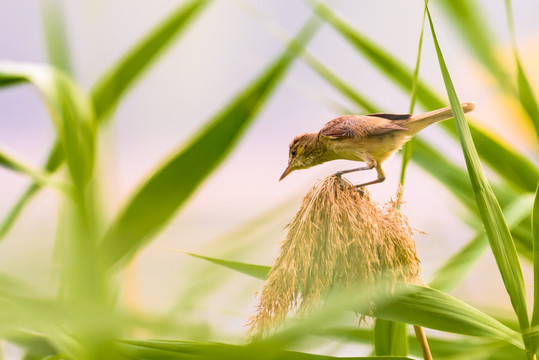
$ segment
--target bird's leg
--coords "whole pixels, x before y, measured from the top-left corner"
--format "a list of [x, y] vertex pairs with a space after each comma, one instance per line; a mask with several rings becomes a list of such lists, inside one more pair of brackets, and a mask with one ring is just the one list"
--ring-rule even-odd
[[381, 164], [376, 164], [376, 166], [375, 166], [378, 176], [379, 177], [375, 180], [366, 183], [358, 184], [360, 185], [355, 185], [356, 188], [359, 189], [365, 186], [383, 182], [385, 179], [385, 172]]
[[375, 165], [369, 165], [371, 166], [366, 166], [358, 168], [340, 171], [337, 172], [333, 174], [333, 175], [337, 177], [339, 181], [341, 186], [341, 190], [344, 190], [344, 183], [342, 179], [342, 175], [348, 173], [358, 171], [369, 170], [375, 167], [373, 166]]

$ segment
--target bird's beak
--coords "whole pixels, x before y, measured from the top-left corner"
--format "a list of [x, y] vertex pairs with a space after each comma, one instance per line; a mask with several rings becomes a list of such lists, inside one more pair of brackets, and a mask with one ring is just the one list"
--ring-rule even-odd
[[279, 180], [280, 181], [282, 180], [295, 169], [292, 168], [293, 161], [291, 161], [288, 165], [287, 167], [281, 176]]

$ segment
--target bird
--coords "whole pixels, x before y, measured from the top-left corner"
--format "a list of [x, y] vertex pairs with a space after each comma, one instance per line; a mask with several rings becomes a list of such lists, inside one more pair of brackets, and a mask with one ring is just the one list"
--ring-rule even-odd
[[[306, 133], [296, 136], [289, 146], [289, 154], [288, 165], [278, 181], [281, 181], [293, 171], [301, 169], [306, 169], [333, 160], [341, 159], [365, 162], [365, 166], [347, 170], [339, 171], [334, 174], [342, 181], [342, 175], [351, 172], [376, 169], [377, 176], [375, 180], [356, 185], [357, 188], [383, 182], [386, 178], [383, 164], [388, 159], [416, 134], [426, 127], [434, 123], [450, 119], [454, 117], [450, 106], [417, 115], [379, 113], [367, 115], [345, 115], [329, 121], [316, 133]], [[469, 113], [476, 108], [476, 102], [465, 102], [460, 104], [464, 113]]]

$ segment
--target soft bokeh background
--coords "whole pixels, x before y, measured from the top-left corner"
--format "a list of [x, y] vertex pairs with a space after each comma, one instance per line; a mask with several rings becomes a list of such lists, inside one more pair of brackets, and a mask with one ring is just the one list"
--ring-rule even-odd
[[[318, 130], [324, 123], [339, 115], [335, 102], [352, 111], [356, 109], [298, 59], [227, 161], [205, 182], [178, 215], [135, 260], [124, 277], [124, 296], [130, 307], [159, 315], [175, 308], [181, 314], [207, 318], [210, 328], [198, 330], [222, 339], [244, 333], [244, 324], [256, 304], [254, 293], [262, 284], [169, 250], [174, 249], [270, 265], [277, 255], [286, 224], [298, 207], [301, 197], [317, 179], [341, 169], [355, 166], [353, 162], [337, 161], [290, 175], [284, 182], [276, 181], [286, 166], [289, 141], [299, 133]], [[284, 44], [275, 32], [294, 35], [309, 16], [312, 9], [301, 1], [279, 0], [216, 0], [129, 93], [118, 109], [110, 126], [103, 129], [100, 145], [99, 171], [106, 223], [147, 175], [282, 51]], [[134, 0], [65, 0], [69, 45], [76, 78], [87, 90], [102, 72], [154, 25], [181, 2], [173, 0], [148, 1]], [[472, 117], [529, 155], [537, 153], [529, 137], [534, 133], [519, 120], [518, 110], [494, 88], [490, 75], [480, 68], [435, 0], [431, 2], [441, 45], [461, 101], [478, 101], [479, 107]], [[466, 243], [474, 233], [463, 221], [464, 210], [446, 189], [412, 163], [409, 169], [405, 189], [406, 213], [414, 227], [427, 233], [416, 238], [426, 280], [445, 258]], [[0, 270], [45, 288], [50, 281], [59, 197], [53, 190], [45, 190], [29, 205], [9, 235], [0, 245]], [[366, 35], [388, 48], [410, 67], [414, 67], [424, 1], [360, 1], [344, 0], [331, 2], [337, 12]], [[37, 93], [29, 86], [17, 86], [0, 91], [0, 144], [37, 167], [43, 163], [55, 133]], [[329, 25], [324, 26], [307, 47], [318, 59], [390, 112], [407, 112], [410, 98], [360, 57]], [[0, 59], [46, 63], [47, 57], [39, 0], [0, 0]], [[488, 252], [454, 293], [470, 303], [511, 308], [492, 256]], [[539, 2], [522, 0], [513, 3], [518, 44], [531, 81], [538, 83]], [[503, 1], [479, 0], [498, 41], [500, 55], [512, 63]], [[29, 183], [26, 177], [0, 168], [0, 217], [5, 215]], [[431, 38], [426, 32], [420, 75], [442, 94], [444, 89]], [[400, 170], [400, 155], [387, 162], [388, 181], [370, 188], [376, 201], [385, 202], [395, 197]], [[463, 165], [460, 149], [436, 126], [424, 130], [421, 135]], [[180, 300], [198, 284], [213, 280], [217, 281], [211, 300], [184, 303]], [[273, 209], [272, 221], [248, 236], [232, 233], [237, 227]], [[375, 177], [374, 171], [348, 176], [358, 183]], [[252, 14], [260, 12], [267, 22]]]

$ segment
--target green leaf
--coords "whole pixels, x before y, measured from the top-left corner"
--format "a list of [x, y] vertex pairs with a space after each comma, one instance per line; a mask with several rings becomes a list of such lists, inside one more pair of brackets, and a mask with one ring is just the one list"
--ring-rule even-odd
[[[485, 233], [481, 232], [475, 236], [472, 240], [457, 253], [448, 259], [443, 266], [438, 269], [434, 275], [429, 285], [433, 288], [444, 291], [449, 291], [456, 287], [461, 282], [465, 275], [487, 247], [488, 241]], [[532, 206], [533, 199], [531, 194], [524, 194], [516, 199], [506, 207], [505, 212], [508, 226], [511, 228], [515, 227], [523, 221], [530, 214], [528, 209]]]
[[417, 325], [437, 330], [465, 335], [485, 337], [506, 341], [518, 347], [523, 348], [522, 343], [519, 339], [520, 335], [491, 317], [463, 302], [447, 294], [431, 288], [414, 285], [408, 285], [403, 289], [398, 290], [393, 297], [389, 297], [381, 303], [377, 303], [373, 313], [374, 317]]
[[375, 323], [373, 332], [374, 336], [374, 351], [376, 356], [387, 355], [397, 355], [404, 356], [408, 355], [408, 341], [406, 324], [382, 319], [375, 319]]
[[[534, 328], [539, 326], [539, 183], [536, 191], [532, 211], [532, 233], [533, 255], [534, 279], [534, 297], [532, 318], [531, 323], [531, 327]], [[537, 345], [539, 342], [539, 335], [536, 335], [532, 343]]]
[[515, 246], [510, 232], [500, 207], [485, 176], [469, 129], [457, 95], [453, 85], [438, 42], [431, 17], [428, 13], [431, 30], [440, 66], [447, 92], [456, 122], [466, 163], [479, 210], [490, 244], [512, 304], [519, 321], [522, 332], [529, 328], [524, 283], [523, 277]]
[[272, 270], [270, 266], [257, 265], [244, 263], [240, 262], [226, 260], [203, 256], [186, 252], [187, 255], [208, 261], [212, 263], [220, 265], [236, 271], [250, 276], [262, 280], [266, 280], [268, 276], [269, 271]]
[[[122, 340], [122, 347], [126, 350], [126, 354], [131, 358], [158, 359], [206, 359], [211, 360], [216, 359], [247, 360], [255, 359], [260, 360], [319, 360], [342, 359], [337, 357], [312, 354], [283, 350], [276, 346], [268, 346], [264, 344], [235, 345], [219, 343], [189, 342], [185, 341], [156, 340]], [[373, 357], [348, 357], [345, 359], [386, 360], [390, 360], [411, 359], [406, 357], [400, 357], [377, 356]]]
[[69, 51], [69, 40], [67, 37], [68, 32], [65, 22], [63, 9], [61, 0], [40, 0], [43, 26], [50, 64], [68, 74], [72, 74], [72, 69]]
[[[535, 190], [536, 183], [539, 178], [539, 171], [535, 165], [522, 155], [504, 143], [499, 139], [470, 123], [470, 130], [479, 152], [484, 160], [503, 178], [512, 184], [530, 192]], [[313, 0], [306, 0], [313, 4], [317, 4], [317, 13], [330, 24], [375, 66], [407, 93], [411, 93], [414, 73], [392, 55], [370, 40], [340, 18], [327, 6], [320, 2]], [[416, 93], [418, 102], [428, 109], [434, 109], [446, 106], [446, 102], [436, 95], [434, 91], [425, 84], [422, 80], [418, 80]], [[454, 124], [448, 120], [439, 124], [453, 136], [457, 136], [457, 131]]]
[[77, 188], [82, 189], [89, 180], [92, 174], [94, 158], [94, 116], [92, 106], [89, 98], [80, 87], [61, 71], [47, 65], [6, 62], [0, 62], [0, 81], [17, 79], [33, 84], [41, 93], [45, 99], [46, 106], [56, 128], [63, 152], [67, 155], [67, 161], [71, 176]]
[[102, 120], [115, 108], [122, 97], [149, 66], [166, 48], [187, 26], [201, 11], [211, 0], [191, 0], [181, 4], [171, 15], [161, 22], [101, 77], [94, 86], [92, 92], [92, 96], [98, 121]]
[[[192, 194], [196, 189], [226, 157], [283, 76], [298, 52], [298, 47], [291, 43], [284, 53], [217, 115], [185, 146], [178, 151], [162, 166], [152, 173], [152, 177], [143, 184], [116, 218], [106, 234], [101, 247], [103, 258], [107, 266], [113, 265], [121, 259], [130, 257], [159, 231]], [[317, 19], [313, 17], [300, 32], [297, 42], [304, 43], [313, 35], [318, 25]]]

